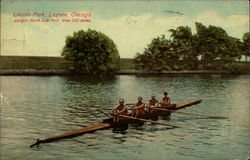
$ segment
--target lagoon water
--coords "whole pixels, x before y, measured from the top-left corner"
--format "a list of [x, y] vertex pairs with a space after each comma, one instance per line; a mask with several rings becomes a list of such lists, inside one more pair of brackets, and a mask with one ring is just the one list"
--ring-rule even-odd
[[[250, 75], [221, 75], [164, 75], [160, 76], [150, 75], [145, 76], [127, 75], [116, 76], [112, 78], [99, 78], [63, 76], [0, 76], [1, 94], [1, 129], [0, 134], [1, 160], [128, 160], [185, 160], [245, 160], [250, 154]], [[203, 103], [181, 110], [183, 111], [213, 115], [229, 116], [229, 119], [213, 119], [173, 113], [168, 120], [160, 118], [158, 122], [166, 122], [178, 125], [182, 128], [170, 129], [164, 126], [145, 123], [141, 130], [130, 126], [125, 134], [113, 133], [111, 129], [98, 131], [73, 138], [40, 145], [31, 149], [29, 145], [35, 142], [37, 138], [44, 138], [98, 123], [108, 117], [106, 111], [101, 112], [94, 109], [100, 107], [110, 108], [117, 104], [118, 99], [123, 97], [127, 103], [135, 102], [138, 95], [147, 100], [153, 92], [159, 100], [164, 91], [168, 91], [173, 103], [181, 103], [203, 98]]]

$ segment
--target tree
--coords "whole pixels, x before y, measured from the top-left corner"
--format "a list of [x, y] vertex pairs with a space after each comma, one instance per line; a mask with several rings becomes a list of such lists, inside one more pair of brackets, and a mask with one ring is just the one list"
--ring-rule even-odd
[[[218, 48], [217, 43], [218, 45], [218, 41], [215, 36], [216, 36], [215, 32], [216, 28], [214, 27], [207, 28], [207, 27], [200, 23], [197, 22], [195, 23], [196, 27], [197, 34], [195, 35], [196, 39], [196, 47], [195, 47], [197, 52], [201, 57], [201, 59], [203, 63], [203, 67], [206, 69], [210, 69], [213, 65], [213, 63], [216, 58], [216, 56]], [[217, 31], [218, 33], [224, 31]]]
[[172, 39], [166, 39], [164, 34], [161, 36], [153, 39], [149, 45], [145, 49], [143, 53], [137, 53], [136, 58], [135, 56], [135, 61], [137, 68], [141, 69], [158, 70], [158, 71], [165, 70], [176, 70], [191, 69], [195, 69], [197, 65], [198, 58], [196, 52], [194, 52], [193, 47], [193, 38], [191, 30], [191, 28], [187, 26], [181, 26], [176, 29], [170, 29], [171, 35]]
[[[137, 53], [135, 60], [136, 65], [138, 69], [160, 70], [173, 70], [196, 69], [225, 69], [229, 70], [238, 71], [237, 67], [239, 66], [237, 62], [242, 57], [242, 51], [246, 55], [250, 56], [249, 54], [250, 36], [249, 32], [243, 36], [243, 42], [236, 38], [229, 36], [223, 28], [216, 26], [209, 25], [209, 27], [205, 26], [201, 23], [195, 22], [197, 33], [193, 35], [190, 27], [186, 26], [180, 26], [175, 29], [170, 29], [169, 32], [171, 32], [171, 39], [166, 39], [165, 35], [159, 36], [153, 39], [149, 45], [144, 49], [143, 53]], [[244, 70], [243, 66], [240, 70]]]
[[150, 70], [155, 70], [159, 71], [166, 70], [172, 70], [174, 65], [175, 65], [177, 60], [178, 60], [178, 54], [177, 56], [173, 50], [172, 52], [173, 45], [170, 40], [165, 39], [165, 36], [163, 35], [159, 37], [153, 39], [149, 45], [144, 50], [142, 54], [141, 53], [137, 53], [137, 54], [134, 60], [135, 60], [136, 67], [137, 69]]
[[197, 67], [198, 61], [198, 56], [196, 52], [193, 47], [195, 42], [194, 43], [194, 38], [191, 31], [191, 28], [187, 26], [180, 26], [176, 29], [172, 29], [168, 30], [171, 32], [171, 37], [173, 38], [172, 43], [173, 43], [175, 47], [172, 49], [174, 50], [176, 55], [178, 55], [178, 61], [181, 61], [184, 69], [193, 69]]
[[225, 64], [240, 58], [241, 55], [240, 50], [240, 43], [239, 39], [232, 37], [231, 37], [227, 34], [225, 30], [220, 27], [214, 26], [211, 25], [207, 27], [200, 23], [196, 22], [195, 24], [196, 26], [197, 34], [195, 35], [196, 43], [195, 47], [196, 51], [201, 57], [201, 59], [203, 63], [203, 67], [206, 69], [222, 69], [224, 64]]
[[114, 71], [118, 69], [119, 67], [119, 54], [117, 48], [115, 44], [109, 37], [102, 33], [94, 30], [89, 29], [86, 31], [82, 30], [73, 33], [73, 36], [67, 36], [66, 39], [66, 43], [63, 49], [62, 54], [65, 58], [70, 60], [73, 61], [72, 66], [74, 70], [79, 71], [86, 73], [100, 73]]
[[229, 63], [233, 61], [240, 60], [240, 59], [242, 55], [241, 48], [242, 44], [239, 39], [232, 37], [229, 36], [225, 38], [224, 43], [222, 43], [220, 44], [219, 53], [220, 51], [219, 57], [220, 61], [225, 64], [229, 62]]
[[250, 32], [248, 32], [244, 34], [242, 38], [243, 42], [242, 45], [243, 55], [245, 55], [246, 59], [245, 57], [246, 61], [248, 56], [249, 58], [250, 54]]

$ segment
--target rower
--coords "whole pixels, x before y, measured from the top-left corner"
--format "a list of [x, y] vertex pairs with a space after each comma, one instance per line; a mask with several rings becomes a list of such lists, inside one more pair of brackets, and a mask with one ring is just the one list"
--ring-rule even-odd
[[126, 118], [122, 117], [116, 116], [120, 114], [121, 115], [126, 115], [128, 114], [128, 110], [126, 106], [124, 104], [124, 99], [120, 99], [119, 102], [119, 106], [115, 107], [112, 111], [113, 119], [114, 122], [120, 122], [118, 121], [122, 120]]
[[145, 103], [142, 102], [142, 98], [140, 95], [138, 98], [138, 102], [132, 107], [131, 108], [132, 112], [132, 116], [136, 117], [140, 117], [144, 115], [145, 113]]
[[161, 105], [162, 108], [171, 109], [175, 109], [176, 108], [176, 104], [171, 104], [171, 100], [168, 96], [168, 93], [166, 92], [164, 92], [164, 97], [162, 98]]
[[166, 92], [164, 92], [164, 97], [162, 99], [161, 103], [163, 107], [168, 106], [166, 105], [170, 104], [171, 100], [168, 96], [168, 93]]
[[158, 101], [159, 100], [155, 99], [155, 95], [153, 94], [152, 93], [151, 98], [148, 103], [147, 106], [147, 112], [152, 112], [154, 107], [157, 107], [158, 105]]

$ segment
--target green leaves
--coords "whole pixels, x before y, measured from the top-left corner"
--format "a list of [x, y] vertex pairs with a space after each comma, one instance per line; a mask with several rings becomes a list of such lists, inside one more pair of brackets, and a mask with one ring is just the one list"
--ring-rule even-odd
[[242, 49], [244, 53], [242, 53], [246, 56], [250, 56], [250, 32], [248, 32], [244, 34], [242, 38], [243, 42], [242, 45]]
[[[231, 67], [231, 62], [236, 61], [240, 59], [242, 55], [250, 56], [250, 33], [245, 33], [243, 37], [243, 42], [236, 38], [229, 36], [223, 28], [216, 26], [211, 25], [207, 27], [201, 23], [195, 22], [197, 33], [193, 35], [190, 27], [186, 26], [180, 26], [175, 29], [169, 29], [171, 39], [166, 39], [164, 34], [153, 39], [151, 42], [143, 52], [144, 53], [138, 53], [135, 57], [136, 68], [146, 70], [172, 70], [195, 69], [227, 69]], [[235, 68], [236, 65], [232, 66]]]
[[109, 37], [102, 33], [95, 30], [88, 29], [87, 31], [82, 30], [73, 33], [73, 36], [67, 36], [66, 38], [65, 45], [62, 52], [62, 55], [73, 62], [73, 66], [70, 68], [74, 68], [74, 70], [86, 73], [100, 73], [114, 71], [118, 69], [119, 67], [119, 60], [120, 58], [119, 53], [115, 44]]
[[[192, 35], [191, 28], [186, 26], [181, 26], [176, 29], [170, 29], [172, 40], [165, 39], [165, 35], [161, 35], [161, 36], [153, 39], [152, 41], [144, 51], [142, 54], [137, 54], [135, 59], [137, 67], [137, 68], [142, 69], [155, 70], [159, 71], [166, 70], [179, 70], [183, 68], [177, 65], [185, 65], [181, 63], [188, 61], [193, 60], [193, 62], [197, 60], [197, 55], [194, 54], [192, 44], [193, 46], [193, 39]], [[185, 66], [190, 68], [193, 67], [193, 63], [186, 63]]]
[[215, 26], [211, 26], [211, 25], [207, 27], [202, 25], [201, 23], [196, 23], [197, 34], [195, 35], [197, 44], [196, 46], [196, 50], [199, 55], [200, 55], [203, 62], [203, 65], [204, 69], [223, 69], [223, 65], [225, 65], [240, 58], [242, 54], [240, 50], [240, 48], [241, 42], [237, 39], [228, 35], [225, 30], [220, 27]]

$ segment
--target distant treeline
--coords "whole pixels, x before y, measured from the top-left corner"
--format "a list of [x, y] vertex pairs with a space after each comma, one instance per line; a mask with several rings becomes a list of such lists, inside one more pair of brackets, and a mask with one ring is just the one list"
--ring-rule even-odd
[[144, 70], [156, 70], [160, 71], [183, 70], [228, 70], [234, 72], [239, 72], [247, 70], [248, 66], [243, 63], [237, 63], [243, 56], [248, 57], [250, 56], [250, 32], [245, 33], [241, 39], [229, 36], [223, 28], [216, 26], [211, 25], [207, 27], [200, 23], [196, 22], [195, 24], [197, 33], [196, 34], [192, 34], [191, 28], [187, 26], [180, 26], [175, 29], [170, 29], [171, 35], [169, 39], [162, 35], [154, 38], [144, 51], [141, 53], [137, 53], [135, 57], [135, 64], [137, 69]]

